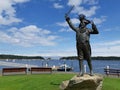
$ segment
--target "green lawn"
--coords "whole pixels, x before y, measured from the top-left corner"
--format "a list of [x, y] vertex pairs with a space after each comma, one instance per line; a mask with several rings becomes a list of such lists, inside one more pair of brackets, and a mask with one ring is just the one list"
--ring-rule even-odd
[[75, 74], [38, 74], [40, 75], [36, 74], [38, 75], [24, 75], [8, 76], [1, 76], [0, 79], [0, 90], [59, 90], [59, 86], [62, 81], [65, 80], [72, 78], [74, 75]]
[[[21, 75], [5, 76], [0, 76], [0, 90], [59, 90], [59, 86], [60, 84], [63, 80], [67, 80], [73, 77], [76, 74], [40, 74], [36, 75]], [[103, 89], [101, 90], [120, 90], [120, 79], [116, 78], [118, 79], [114, 78], [105, 78], [104, 81], [103, 85]]]
[[104, 77], [103, 86], [102, 90], [120, 90], [120, 78], [110, 78], [106, 77], [105, 79]]

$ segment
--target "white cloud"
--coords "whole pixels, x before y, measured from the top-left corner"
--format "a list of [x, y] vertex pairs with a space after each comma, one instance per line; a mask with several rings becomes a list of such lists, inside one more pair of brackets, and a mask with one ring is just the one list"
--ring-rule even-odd
[[[106, 21], [106, 16], [102, 16], [99, 18], [95, 18], [97, 17], [92, 18], [88, 18], [93, 21], [94, 21], [95, 24], [99, 25], [105, 21]], [[65, 28], [65, 27], [69, 27], [68, 23], [66, 21], [64, 22], [58, 22], [56, 23], [57, 25]], [[72, 18], [71, 21], [75, 26], [77, 25], [78, 26], [80, 22], [79, 19], [75, 18]], [[118, 26], [117, 28], [116, 26], [116, 30], [119, 30]], [[105, 29], [107, 31], [112, 29]], [[64, 31], [66, 30], [61, 30]]]
[[73, 22], [71, 23], [77, 24], [81, 23], [80, 22], [78, 19], [74, 18], [70, 20]]
[[54, 8], [59, 9], [63, 8], [63, 6], [58, 3], [55, 3], [53, 4]]
[[[66, 21], [64, 22], [60, 22], [56, 23], [58, 26], [67, 27], [69, 26], [67, 22]], [[74, 25], [81, 23], [80, 22], [78, 19], [74, 18], [72, 18], [71, 21]]]
[[68, 22], [58, 22], [56, 24], [59, 26], [66, 27], [70, 26], [66, 23]]
[[120, 40], [117, 40], [113, 41], [110, 42], [98, 43], [94, 45], [105, 46], [111, 46], [116, 45], [120, 45]]
[[[96, 10], [100, 7], [99, 6], [95, 6], [93, 5], [98, 3], [98, 0], [69, 0], [67, 4], [70, 6], [73, 6], [74, 4], [75, 7], [72, 12], [75, 13], [80, 14], [84, 14], [88, 17], [90, 17], [96, 14]], [[83, 4], [89, 5], [90, 4], [92, 5], [88, 7], [90, 8], [87, 8], [83, 7]]]
[[104, 46], [102, 47], [94, 48], [93, 46], [92, 50], [93, 54], [91, 55], [96, 56], [120, 56], [120, 49], [119, 51], [120, 46], [104, 47]]
[[120, 49], [119, 51], [120, 45], [120, 40], [116, 40], [114, 41], [108, 42], [104, 42], [93, 44], [92, 43], [92, 47], [93, 55], [98, 56], [120, 56]]
[[82, 4], [82, 0], [68, 0], [68, 5], [71, 6], [73, 5], [78, 6], [81, 4]]
[[93, 20], [95, 23], [96, 24], [100, 24], [104, 22], [105, 20], [106, 22], [106, 17], [104, 16], [99, 17], [101, 18], [95, 18], [97, 17], [93, 18]]
[[18, 3], [23, 3], [31, 0], [12, 0], [13, 2]]
[[100, 0], [83, 0], [83, 3], [86, 3], [91, 5], [98, 4], [98, 1]]
[[91, 5], [98, 4], [99, 0], [68, 0], [68, 5], [71, 6], [73, 5], [78, 6], [82, 4], [87, 4]]
[[[120, 49], [119, 51], [120, 45], [120, 41], [118, 40], [119, 41], [106, 42], [101, 42], [103, 43], [103, 45], [100, 43], [91, 44], [92, 52], [92, 56], [120, 56]], [[50, 50], [42, 51], [42, 54], [40, 51], [40, 55], [45, 56], [76, 56], [77, 54], [76, 48], [75, 47], [71, 47], [71, 48], [64, 50], [56, 50], [58, 51], [54, 50], [52, 50], [48, 51]], [[106, 43], [105, 44], [104, 46], [104, 43]]]
[[30, 26], [23, 27], [19, 29], [17, 28], [12, 28], [8, 30], [6, 31], [8, 32], [5, 32], [1, 31], [0, 34], [1, 35], [0, 38], [0, 42], [9, 43], [22, 46], [26, 47], [35, 46], [33, 45], [37, 46], [35, 45], [46, 46], [52, 46], [56, 45], [55, 41], [58, 36], [52, 35], [50, 31], [48, 30], [47, 30], [40, 28], [36, 27], [38, 26], [32, 25], [28, 25]]
[[80, 6], [76, 6], [74, 10], [72, 12], [74, 13], [87, 15], [85, 16], [90, 17], [96, 14], [96, 10], [100, 7], [96, 6], [93, 6], [88, 9], [83, 8], [85, 7]]
[[76, 55], [76, 50], [74, 48], [73, 50], [71, 49], [67, 50], [47, 50], [41, 51], [40, 50], [39, 55], [44, 56], [76, 56], [77, 54]]
[[60, 32], [69, 32], [73, 31], [69, 28], [63, 28], [58, 31]]
[[0, 24], [3, 25], [8, 25], [14, 23], [22, 22], [22, 20], [16, 17], [16, 11], [14, 7], [12, 7], [18, 3], [23, 3], [28, 1], [30, 0], [0, 0]]

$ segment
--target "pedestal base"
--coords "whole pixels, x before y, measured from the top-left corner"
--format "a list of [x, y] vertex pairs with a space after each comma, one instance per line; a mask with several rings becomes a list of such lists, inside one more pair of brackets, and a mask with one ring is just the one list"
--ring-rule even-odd
[[60, 89], [63, 90], [101, 90], [102, 89], [102, 85], [103, 77], [101, 75], [97, 75], [91, 76], [88, 74], [84, 74], [84, 76], [78, 77], [77, 76], [77, 75], [72, 78], [72, 79], [67, 81], [63, 81], [61, 85], [60, 84]]

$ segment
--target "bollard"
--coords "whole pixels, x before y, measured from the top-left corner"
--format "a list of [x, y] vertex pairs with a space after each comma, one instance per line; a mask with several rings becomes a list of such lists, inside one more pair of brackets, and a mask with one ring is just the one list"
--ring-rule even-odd
[[86, 65], [84, 65], [84, 73], [86, 73]]

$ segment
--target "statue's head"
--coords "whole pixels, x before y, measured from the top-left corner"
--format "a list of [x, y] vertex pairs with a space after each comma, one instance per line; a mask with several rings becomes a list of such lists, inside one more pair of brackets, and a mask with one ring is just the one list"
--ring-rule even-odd
[[83, 14], [80, 14], [79, 17], [80, 23], [80, 27], [87, 27], [85, 26], [91, 22], [85, 18], [87, 17]]
[[81, 20], [85, 19], [86, 16], [83, 14], [79, 14], [79, 20]]

